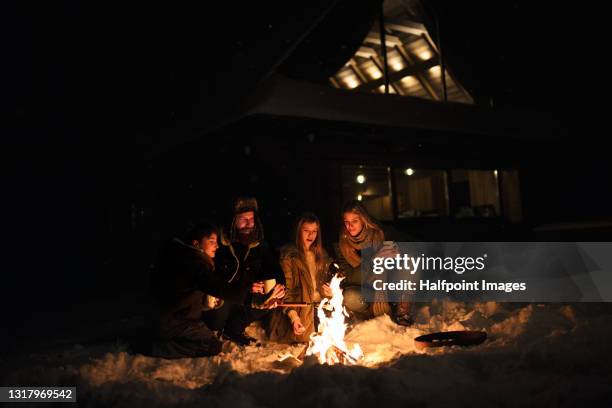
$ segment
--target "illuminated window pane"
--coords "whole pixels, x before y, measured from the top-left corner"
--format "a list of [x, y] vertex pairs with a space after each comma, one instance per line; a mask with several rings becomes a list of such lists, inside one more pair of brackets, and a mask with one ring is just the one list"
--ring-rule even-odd
[[450, 192], [452, 199], [452, 213], [456, 218], [473, 217], [494, 217], [500, 215], [500, 201], [498, 183], [498, 173], [494, 170], [452, 170]]
[[448, 215], [448, 201], [446, 172], [442, 170], [422, 170], [409, 168], [395, 170], [398, 218], [405, 218], [435, 216], [444, 216]]
[[390, 178], [390, 169], [385, 166], [367, 166], [342, 166], [342, 195], [344, 203], [350, 200], [360, 200], [374, 218], [383, 221], [388, 221], [393, 220], [393, 214], [391, 197]]
[[501, 190], [502, 200], [504, 211], [504, 216], [511, 222], [520, 222], [522, 219], [522, 210], [519, 177], [518, 171], [514, 170], [505, 170], [499, 172], [500, 179], [499, 180]]

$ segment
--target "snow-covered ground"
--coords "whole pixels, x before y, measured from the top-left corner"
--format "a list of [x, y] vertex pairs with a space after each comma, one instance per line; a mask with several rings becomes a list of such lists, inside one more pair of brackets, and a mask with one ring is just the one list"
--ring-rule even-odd
[[[359, 343], [366, 356], [359, 366], [323, 366], [316, 364], [299, 365], [294, 359], [278, 360], [288, 354], [298, 355], [302, 347], [276, 344], [267, 341], [261, 329], [253, 325], [249, 330], [262, 341], [260, 346], [239, 347], [227, 342], [221, 355], [208, 358], [165, 360], [127, 353], [127, 344], [119, 342], [78, 343], [59, 349], [37, 351], [20, 357], [18, 366], [2, 381], [2, 385], [77, 385], [79, 405], [95, 407], [179, 406], [183, 407], [200, 406], [247, 407], [376, 406], [380, 408], [410, 404], [430, 406], [503, 406], [610, 405], [612, 401], [612, 355], [609, 349], [612, 321], [612, 307], [606, 304], [536, 305], [494, 303], [474, 304], [440, 302], [418, 307], [415, 326], [408, 328], [395, 325], [387, 316], [356, 324], [347, 335], [347, 344]], [[469, 348], [443, 348], [420, 351], [415, 348], [414, 337], [425, 333], [461, 329], [479, 329], [488, 332], [488, 340], [481, 345]]]

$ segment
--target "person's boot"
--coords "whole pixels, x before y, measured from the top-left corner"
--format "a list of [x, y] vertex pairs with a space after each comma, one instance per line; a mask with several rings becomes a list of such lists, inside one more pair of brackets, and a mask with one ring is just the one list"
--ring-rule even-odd
[[410, 314], [402, 314], [404, 315], [395, 316], [395, 323], [402, 326], [411, 326], [414, 324], [414, 320], [412, 318]]
[[403, 326], [411, 326], [415, 323], [410, 312], [411, 308], [409, 302], [399, 302], [396, 306], [395, 311], [394, 320], [396, 324]]
[[228, 332], [224, 332], [223, 334], [223, 338], [231, 341], [240, 345], [245, 346], [249, 345], [258, 341], [254, 338], [250, 336], [249, 336], [245, 333], [244, 332], [239, 334]]
[[222, 342], [215, 337], [212, 337], [212, 338], [205, 342], [205, 346], [200, 353], [201, 356], [214, 356], [219, 354], [222, 350]]

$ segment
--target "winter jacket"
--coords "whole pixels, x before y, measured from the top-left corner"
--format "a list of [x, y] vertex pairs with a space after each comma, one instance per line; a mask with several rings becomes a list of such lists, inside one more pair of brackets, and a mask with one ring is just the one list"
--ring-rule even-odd
[[[354, 267], [345, 259], [340, 249], [339, 243], [337, 241], [333, 246], [334, 254], [335, 256], [334, 261], [338, 266], [339, 271], [345, 276], [345, 280], [341, 283], [343, 287], [356, 285], [357, 286], [361, 286], [362, 282], [362, 276], [361, 265]], [[383, 229], [385, 240], [383, 247], [379, 249], [381, 253], [386, 254], [390, 251], [397, 250], [397, 248], [390, 248], [396, 245], [391, 242], [404, 241], [412, 241], [413, 239], [405, 234], [399, 232], [391, 227], [384, 226]], [[366, 259], [366, 263], [370, 263], [371, 259]], [[375, 256], [374, 252], [369, 254]]]
[[190, 319], [199, 320], [202, 310], [206, 308], [206, 294], [211, 295], [230, 303], [244, 303], [244, 294], [227, 284], [214, 269], [212, 264], [206, 259], [201, 250], [185, 244], [175, 238], [165, 246], [155, 267], [152, 282], [154, 297], [156, 301], [156, 311], [159, 318], [166, 321], [174, 319]]
[[[280, 263], [286, 279], [286, 294], [284, 301], [288, 303], [295, 303], [299, 302], [312, 303], [314, 299], [314, 291], [319, 292], [319, 297], [323, 298], [322, 286], [328, 281], [328, 270], [330, 261], [325, 250], [323, 266], [317, 272], [316, 287], [313, 286], [310, 272], [306, 263], [299, 255], [298, 249], [292, 244], [281, 248]], [[271, 340], [283, 343], [305, 342], [309, 341], [310, 336], [315, 330], [314, 320], [316, 311], [312, 304], [306, 307], [292, 308], [282, 308], [273, 312], [270, 323], [269, 332]], [[296, 311], [306, 330], [301, 336], [294, 335], [290, 316], [292, 310]]]
[[252, 243], [247, 246], [239, 242], [230, 242], [224, 235], [221, 240], [221, 244], [216, 254], [215, 261], [215, 269], [219, 276], [235, 290], [240, 291], [243, 295], [246, 302], [250, 304], [250, 288], [253, 282], [270, 279], [276, 279], [276, 283], [285, 284], [285, 278], [274, 252], [265, 242], [256, 242]]

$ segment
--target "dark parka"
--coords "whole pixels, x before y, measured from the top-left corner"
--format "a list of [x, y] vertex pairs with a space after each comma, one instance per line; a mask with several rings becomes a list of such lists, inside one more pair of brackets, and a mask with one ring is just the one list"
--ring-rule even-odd
[[201, 320], [201, 315], [205, 305], [206, 294], [222, 299], [226, 303], [243, 303], [245, 298], [244, 293], [227, 284], [214, 269], [213, 265], [200, 250], [175, 239], [164, 246], [153, 273], [152, 286], [155, 301], [153, 315], [153, 354], [160, 357], [171, 358], [191, 357], [215, 354], [219, 352], [219, 344], [211, 330]]
[[285, 277], [279, 264], [277, 256], [265, 241], [254, 242], [247, 245], [237, 242], [230, 242], [224, 234], [221, 240], [221, 245], [217, 251], [215, 259], [216, 273], [235, 290], [240, 291], [244, 294], [246, 302], [250, 304], [250, 287], [253, 282], [269, 279], [276, 279], [276, 283], [285, 284]]

